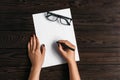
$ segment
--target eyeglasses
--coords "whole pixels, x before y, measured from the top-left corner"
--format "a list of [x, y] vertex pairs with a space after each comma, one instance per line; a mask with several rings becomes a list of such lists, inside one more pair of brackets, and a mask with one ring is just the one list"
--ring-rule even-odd
[[47, 12], [45, 16], [49, 21], [53, 21], [53, 22], [58, 20], [59, 17], [59, 22], [64, 25], [70, 25], [70, 24], [72, 20], [72, 18], [67, 17], [53, 13], [49, 12]]

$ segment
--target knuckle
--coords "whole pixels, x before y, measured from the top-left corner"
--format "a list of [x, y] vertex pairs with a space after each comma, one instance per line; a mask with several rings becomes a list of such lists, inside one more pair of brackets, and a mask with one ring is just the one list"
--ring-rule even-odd
[[75, 47], [75, 45], [72, 46]]
[[32, 54], [36, 53], [34, 52], [36, 51], [32, 51]]
[[36, 50], [35, 53], [39, 53], [40, 51], [41, 50]]
[[64, 40], [64, 42], [68, 42], [68, 40]]

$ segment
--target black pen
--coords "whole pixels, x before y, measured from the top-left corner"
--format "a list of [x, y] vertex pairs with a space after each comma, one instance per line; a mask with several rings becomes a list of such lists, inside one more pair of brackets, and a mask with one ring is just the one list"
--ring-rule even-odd
[[60, 43], [65, 49], [69, 49], [73, 51], [74, 51], [76, 50], [70, 47], [64, 43], [56, 42], [59, 44]]

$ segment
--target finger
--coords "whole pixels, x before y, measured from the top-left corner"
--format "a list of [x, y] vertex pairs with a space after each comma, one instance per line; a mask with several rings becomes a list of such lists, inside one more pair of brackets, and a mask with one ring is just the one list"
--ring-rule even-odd
[[67, 40], [60, 40], [57, 42], [62, 43], [63, 43], [68, 46], [74, 49], [75, 49], [75, 47], [72, 43]]
[[30, 48], [32, 51], [33, 41], [32, 42], [33, 38], [32, 40], [33, 37], [31, 37], [30, 42]]
[[46, 49], [44, 43], [41, 47], [41, 52], [44, 57], [45, 55], [45, 53]]
[[66, 40], [58, 40], [58, 42], [63, 43], [65, 43]]
[[36, 48], [36, 38], [34, 34], [33, 36], [33, 50], [37, 49]]
[[59, 42], [58, 44], [58, 50], [59, 50], [61, 55], [64, 56], [66, 55], [64, 49], [63, 49], [61, 44]]
[[69, 44], [67, 40], [60, 40], [57, 42], [61, 43], [65, 43], [63, 44], [69, 45]]
[[40, 49], [40, 45], [39, 40], [36, 36], [36, 49]]
[[71, 45], [69, 46], [75, 49], [75, 45], [73, 45], [70, 41], [66, 40], [66, 44], [69, 45]]
[[28, 54], [30, 51], [30, 42], [28, 42]]

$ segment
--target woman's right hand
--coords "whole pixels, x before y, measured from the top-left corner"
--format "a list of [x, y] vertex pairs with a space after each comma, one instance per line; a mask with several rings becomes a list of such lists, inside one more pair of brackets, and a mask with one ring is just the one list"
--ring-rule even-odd
[[58, 44], [58, 49], [63, 57], [65, 58], [68, 63], [75, 61], [75, 51], [72, 50], [68, 48], [66, 49], [63, 48], [65, 47], [61, 45], [64, 44], [68, 46], [73, 49], [75, 49], [75, 46], [67, 40], [60, 40], [56, 43]]

